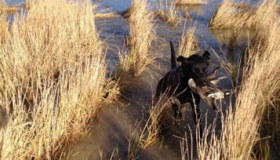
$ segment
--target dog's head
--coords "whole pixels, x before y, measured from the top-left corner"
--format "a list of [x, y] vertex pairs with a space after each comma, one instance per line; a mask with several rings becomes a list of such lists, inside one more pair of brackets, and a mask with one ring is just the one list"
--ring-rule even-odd
[[177, 59], [178, 62], [181, 62], [181, 75], [183, 79], [187, 80], [191, 78], [192, 78], [197, 85], [202, 86], [207, 83], [207, 73], [209, 65], [210, 55], [211, 54], [207, 51], [206, 50], [202, 56], [197, 54], [191, 56], [187, 58], [182, 56], [179, 56]]
[[215, 76], [216, 72], [219, 67], [215, 68], [211, 73], [208, 73], [210, 55], [211, 54], [207, 51], [206, 50], [202, 56], [197, 54], [191, 56], [187, 58], [180, 56], [177, 58], [177, 61], [181, 62], [181, 68], [180, 73], [183, 79], [193, 91], [199, 95], [203, 100], [207, 102], [209, 106], [213, 108], [215, 111], [217, 108], [215, 102], [216, 99], [222, 99], [224, 98], [224, 94], [222, 90], [217, 87], [216, 85], [219, 81], [220, 80], [224, 78], [225, 77], [216, 78]]

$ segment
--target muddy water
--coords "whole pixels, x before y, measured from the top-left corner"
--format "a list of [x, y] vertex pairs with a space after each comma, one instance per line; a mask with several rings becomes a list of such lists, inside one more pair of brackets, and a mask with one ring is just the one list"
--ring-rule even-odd
[[[220, 2], [220, 0], [216, 0], [205, 6], [194, 6], [189, 9], [194, 21], [187, 21], [175, 28], [171, 28], [160, 21], [156, 21], [156, 33], [159, 38], [158, 42], [154, 44], [153, 53], [157, 58], [153, 64], [138, 77], [133, 80], [137, 84], [127, 91], [120, 103], [114, 104], [101, 110], [91, 125], [91, 128], [87, 135], [80, 140], [68, 154], [69, 160], [80, 160], [85, 159], [89, 160], [110, 159], [112, 152], [116, 153], [114, 159], [126, 159], [129, 151], [129, 140], [135, 140], [137, 136], [141, 131], [141, 127], [147, 119], [148, 115], [148, 110], [152, 102], [152, 96], [155, 91], [157, 81], [169, 70], [170, 64], [170, 50], [168, 42], [170, 39], [174, 42], [176, 50], [178, 47], [177, 41], [181, 38], [183, 32], [191, 25], [195, 25], [197, 29], [195, 33], [199, 40], [199, 44], [202, 50], [208, 49], [214, 49], [217, 53], [225, 52], [227, 57], [233, 62], [237, 62], [239, 57], [243, 50], [244, 46], [242, 39], [238, 38], [232, 38], [229, 33], [214, 31], [209, 31], [207, 24], [215, 12], [217, 8], [214, 4]], [[181, 159], [180, 146], [180, 138], [187, 134], [190, 142], [190, 136], [194, 136], [190, 130], [195, 130], [190, 107], [186, 107], [184, 120], [171, 121], [166, 124], [160, 140], [155, 144], [144, 150], [140, 150], [135, 157], [141, 160], [177, 160]], [[109, 64], [108, 71], [113, 72], [117, 69], [118, 57], [118, 52], [126, 49], [123, 44], [125, 36], [129, 35], [129, 25], [121, 16], [113, 19], [97, 19], [96, 24], [102, 39], [106, 41], [108, 47], [107, 54], [107, 60]], [[98, 10], [104, 12], [115, 11], [119, 13], [127, 9], [132, 2], [128, 0], [102, 0], [99, 2], [92, 2], [101, 4]], [[211, 123], [217, 116], [215, 112], [202, 102], [200, 106], [202, 112], [203, 122], [203, 126], [205, 126], [204, 122]], [[222, 81], [219, 86], [225, 89], [231, 89], [231, 81], [229, 78]], [[213, 64], [218, 65], [217, 59], [213, 58]], [[19, 2], [22, 0], [12, 0], [10, 4]], [[220, 70], [218, 75], [225, 75], [224, 71]], [[177, 8], [183, 12], [185, 8]], [[168, 109], [172, 115], [172, 110]]]

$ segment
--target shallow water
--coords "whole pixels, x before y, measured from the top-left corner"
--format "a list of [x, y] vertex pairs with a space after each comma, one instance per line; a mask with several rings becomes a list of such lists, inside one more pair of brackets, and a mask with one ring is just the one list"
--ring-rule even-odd
[[[199, 44], [202, 50], [214, 48], [219, 53], [221, 44], [226, 42], [216, 40], [217, 35], [209, 30], [207, 24], [216, 10], [216, 6], [211, 4], [206, 6], [196, 6], [191, 13], [195, 20], [194, 22], [187, 21], [175, 28], [171, 28], [160, 21], [156, 22], [156, 30], [157, 36], [165, 40], [160, 42], [154, 48], [154, 53], [158, 53], [156, 62], [154, 64], [156, 67], [151, 66], [135, 80], [137, 85], [126, 92], [124, 101], [122, 100], [123, 105], [113, 105], [106, 108], [102, 109], [92, 124], [92, 128], [88, 135], [80, 140], [71, 151], [69, 155], [71, 160], [88, 159], [102, 159], [100, 153], [101, 151], [104, 159], [109, 159], [114, 150], [117, 150], [120, 158], [126, 159], [128, 152], [128, 139], [132, 137], [132, 140], [136, 134], [140, 134], [141, 127], [137, 127], [138, 123], [142, 124], [147, 120], [148, 114], [148, 109], [151, 105], [152, 99], [152, 95], [155, 90], [157, 82], [161, 76], [169, 70], [169, 64], [170, 50], [168, 42], [170, 39], [174, 42], [176, 50], [178, 47], [177, 41], [181, 38], [183, 32], [191, 25], [195, 25], [197, 29], [195, 33], [199, 40]], [[189, 143], [192, 135], [194, 137], [193, 133], [190, 133], [189, 126], [193, 132], [195, 130], [190, 107], [187, 107], [185, 114], [185, 120], [177, 121], [172, 120], [167, 124], [159, 142], [144, 150], [139, 151], [137, 155], [139, 160], [177, 160], [181, 159], [180, 146], [180, 137], [183, 137], [187, 132]], [[118, 61], [117, 54], [119, 50], [123, 50], [123, 40], [125, 36], [129, 35], [129, 24], [121, 17], [111, 19], [98, 19], [96, 23], [101, 33], [101, 38], [107, 41], [109, 47], [108, 54], [108, 59], [112, 64], [109, 69], [115, 68], [114, 62]], [[130, 1], [114, 0], [105, 0], [100, 2], [104, 8], [118, 12], [121, 12], [127, 9], [131, 3]], [[204, 102], [200, 105], [204, 119], [207, 119], [207, 123], [211, 123], [217, 115], [213, 110], [208, 107]], [[227, 89], [231, 89], [231, 83], [230, 79], [225, 79], [218, 86]], [[225, 75], [224, 71], [220, 71], [217, 75]], [[227, 49], [228, 44], [224, 44], [224, 49]], [[213, 62], [217, 64], [217, 60], [213, 59]], [[169, 112], [172, 113], [171, 107]], [[224, 33], [217, 33], [219, 35]]]
[[[158, 37], [165, 39], [156, 44], [153, 49], [157, 57], [155, 63], [135, 80], [137, 85], [128, 90], [124, 96], [125, 98], [121, 100], [122, 104], [118, 103], [101, 109], [96, 118], [91, 125], [91, 131], [75, 145], [69, 154], [69, 159], [73, 160], [90, 159], [88, 160], [109, 159], [114, 149], [122, 159], [126, 159], [128, 152], [128, 139], [134, 139], [136, 134], [139, 134], [141, 130], [137, 125], [142, 124], [147, 120], [148, 110], [151, 105], [152, 100], [152, 96], [155, 90], [157, 82], [161, 76], [169, 70], [170, 55], [169, 40], [173, 41], [177, 50], [178, 46], [178, 41], [189, 26], [195, 25], [197, 29], [195, 33], [199, 40], [199, 44], [202, 51], [213, 49], [222, 57], [221, 52], [225, 52], [227, 57], [231, 62], [236, 63], [241, 55], [246, 44], [246, 38], [238, 37], [232, 37], [230, 32], [220, 31], [212, 31], [208, 29], [208, 23], [211, 18], [217, 9], [216, 4], [222, 0], [210, 1], [208, 5], [192, 7], [190, 12], [194, 21], [187, 21], [183, 23], [175, 28], [171, 28], [160, 21], [156, 21], [156, 32]], [[188, 138], [192, 135], [189, 131], [189, 127], [195, 131], [190, 108], [185, 111], [186, 118], [183, 120], [170, 122], [162, 135], [161, 140], [147, 149], [139, 151], [137, 155], [139, 160], [177, 160], [181, 159], [179, 137], [183, 137], [187, 132]], [[117, 68], [118, 58], [118, 52], [126, 49], [124, 46], [124, 39], [129, 33], [129, 25], [121, 16], [113, 19], [97, 19], [96, 24], [102, 39], [106, 41], [108, 47], [107, 54], [107, 60], [109, 63], [109, 72]], [[131, 0], [103, 0], [94, 3], [100, 3], [98, 10], [104, 12], [115, 11], [119, 13], [125, 11], [131, 4]], [[210, 124], [217, 115], [213, 110], [208, 107], [205, 103], [201, 103], [202, 117]], [[231, 89], [231, 81], [229, 78], [220, 82], [219, 87], [226, 89]], [[22, 2], [22, 0], [10, 0], [9, 4]], [[219, 70], [218, 76], [226, 75], [223, 70]], [[213, 58], [213, 64], [218, 65], [217, 59]], [[183, 7], [177, 10], [184, 10]]]

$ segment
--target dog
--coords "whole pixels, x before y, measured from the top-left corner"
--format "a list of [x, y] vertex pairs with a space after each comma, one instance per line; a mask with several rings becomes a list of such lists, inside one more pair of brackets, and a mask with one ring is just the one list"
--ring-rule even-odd
[[[165, 93], [169, 96], [172, 96], [179, 100], [180, 104], [190, 103], [192, 108], [193, 120], [198, 125], [201, 113], [199, 108], [199, 104], [202, 97], [215, 111], [217, 108], [213, 101], [213, 99], [223, 98], [223, 94], [222, 90], [215, 86], [216, 81], [221, 80], [215, 78], [215, 74], [218, 68], [214, 69], [209, 75], [208, 72], [210, 58], [210, 53], [206, 50], [202, 56], [198, 54], [194, 54], [187, 58], [183, 56], [180, 56], [176, 59], [175, 50], [172, 42], [170, 40], [171, 56], [171, 70], [162, 77], [157, 84], [156, 93], [155, 97], [158, 99], [161, 94]], [[172, 102], [172, 106], [175, 118], [181, 118], [182, 116], [181, 108], [176, 104]], [[181, 63], [181, 65], [177, 66], [176, 60]], [[220, 94], [220, 97], [216, 96]], [[201, 126], [200, 129], [201, 132]]]

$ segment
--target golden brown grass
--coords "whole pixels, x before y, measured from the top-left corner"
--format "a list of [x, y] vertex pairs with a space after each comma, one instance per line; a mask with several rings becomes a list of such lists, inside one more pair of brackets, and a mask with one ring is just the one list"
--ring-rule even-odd
[[119, 16], [118, 14], [114, 12], [109, 12], [111, 13], [96, 13], [95, 18], [115, 18]]
[[157, 3], [157, 11], [155, 13], [158, 18], [163, 21], [167, 24], [171, 26], [172, 27], [176, 27], [177, 25], [182, 23], [182, 17], [180, 13], [178, 13], [175, 7], [174, 3], [168, 5], [161, 0]]
[[239, 78], [240, 72], [240, 63], [236, 64], [229, 61], [226, 57], [226, 55], [227, 54], [223, 53], [223, 57], [225, 57], [223, 60], [220, 56], [221, 55], [219, 55], [213, 50], [214, 53], [216, 57], [220, 63], [221, 66], [231, 78], [232, 84], [232, 88], [235, 89], [236, 89], [235, 87], [237, 86]]
[[5, 31], [8, 27], [8, 22], [6, 20], [6, 14], [0, 11], [0, 22], [1, 20], [0, 27], [0, 44], [4, 41], [5, 33], [7, 31]]
[[171, 98], [168, 97], [166, 93], [163, 93], [159, 98], [157, 102], [154, 102], [149, 110], [149, 115], [148, 119], [144, 122], [144, 127], [140, 129], [141, 121], [136, 127], [136, 128], [128, 139], [128, 148], [127, 159], [132, 160], [136, 160], [138, 152], [144, 149], [146, 149], [158, 141], [160, 137], [159, 135], [162, 123], [164, 123], [165, 118], [165, 110], [170, 104], [171, 106]]
[[175, 5], [206, 5], [207, 3], [207, 1], [201, 0], [176, 0], [174, 1]]
[[[254, 9], [252, 8], [254, 7], [247, 4], [228, 4], [231, 5], [231, 6], [236, 8], [239, 9], [248, 9], [246, 10], [250, 9]], [[223, 5], [225, 3], [217, 3], [219, 4], [214, 4], [219, 7]]]
[[280, 76], [279, 78], [280, 71], [279, 67], [280, 59], [279, 55], [280, 51], [279, 21], [277, 21], [264, 31], [261, 25], [257, 33], [258, 34], [262, 34], [255, 44], [248, 50], [249, 55], [243, 70], [243, 74], [241, 87], [237, 95], [236, 104], [234, 110], [230, 108], [227, 112], [226, 116], [222, 116], [222, 130], [220, 136], [212, 132], [211, 139], [207, 142], [207, 134], [204, 135], [198, 146], [198, 153], [199, 159], [226, 159], [245, 160], [253, 159], [253, 147], [259, 139], [259, 134], [260, 122], [263, 116], [263, 114], [266, 108], [275, 104], [280, 87]]
[[257, 26], [261, 26], [264, 28], [266, 28], [276, 20], [277, 14], [275, 7], [276, 1], [274, 0], [269, 1], [267, 0], [263, 1], [261, 5], [256, 8], [258, 9], [247, 9], [235, 7], [237, 5], [233, 4], [233, 1], [231, 0], [225, 0], [214, 16], [210, 21], [208, 26], [212, 29], [231, 29], [229, 28], [238, 29], [256, 29]]
[[[115, 18], [119, 16], [120, 15], [115, 12], [109, 12], [107, 13], [95, 13], [95, 17], [96, 19], [101, 18], [99, 19], [106, 18]], [[99, 5], [100, 4], [96, 4], [92, 6], [93, 10], [95, 10]]]
[[122, 57], [120, 57], [121, 61], [128, 64], [120, 64], [121, 67], [126, 65], [126, 68], [120, 68], [121, 72], [125, 72], [130, 75], [135, 76], [139, 75], [146, 67], [149, 64], [153, 61], [153, 57], [150, 52], [152, 43], [156, 36], [155, 35], [153, 19], [153, 15], [148, 4], [147, 0], [134, 0], [131, 6], [124, 14], [124, 16], [128, 21], [130, 25], [130, 35], [129, 40], [130, 48], [130, 52]]
[[181, 55], [187, 57], [188, 57], [199, 52], [200, 50], [198, 42], [198, 38], [195, 36], [195, 32], [196, 28], [194, 24], [193, 26], [189, 27], [187, 31], [187, 32], [182, 35], [181, 40], [179, 43], [179, 55]]
[[3, 2], [5, 1], [0, 0], [0, 12], [10, 13], [14, 13], [15, 12], [20, 11], [20, 7], [19, 9], [17, 5], [12, 6], [8, 6]]
[[161, 124], [164, 123], [164, 118], [166, 118], [164, 114], [165, 109], [169, 106], [171, 105], [171, 99], [167, 94], [166, 92], [162, 94], [156, 102], [152, 102], [154, 103], [149, 110], [149, 117], [139, 137], [140, 137], [140, 143], [142, 148], [145, 149], [158, 141], [159, 137], [160, 130], [161, 128]]
[[0, 68], [1, 80], [0, 78], [1, 107], [9, 114], [7, 123], [5, 128], [1, 130], [1, 138], [0, 155], [1, 159], [17, 159], [21, 160], [32, 159], [57, 159], [61, 154], [62, 149], [70, 147], [81, 135], [85, 131], [87, 125], [100, 107], [106, 105], [107, 101], [112, 95], [104, 99], [106, 93], [111, 93], [109, 89], [115, 86], [106, 77], [105, 50], [95, 28], [94, 15], [90, 1], [84, 1], [77, 3], [73, 1], [65, 0], [58, 1], [54, 0], [38, 0], [32, 4], [26, 17], [15, 15], [14, 21], [10, 31], [5, 27], [5, 41], [2, 43], [0, 51]]

